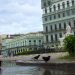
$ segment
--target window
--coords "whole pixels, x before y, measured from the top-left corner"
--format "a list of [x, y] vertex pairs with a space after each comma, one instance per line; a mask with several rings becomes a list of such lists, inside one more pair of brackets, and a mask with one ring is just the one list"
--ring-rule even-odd
[[73, 15], [75, 14], [75, 9], [73, 9], [71, 10]]
[[57, 30], [57, 25], [55, 23], [55, 30]]
[[50, 12], [52, 12], [52, 10], [53, 9], [49, 8]]
[[46, 42], [48, 42], [48, 35], [46, 35]]
[[49, 16], [50, 20], [52, 20], [52, 16], [51, 15]]
[[67, 16], [71, 15], [70, 14], [70, 11], [67, 11]]
[[72, 0], [72, 7], [74, 4], [74, 0]]
[[47, 13], [47, 9], [45, 9], [45, 13]]
[[59, 23], [59, 29], [61, 29], [61, 23]]
[[54, 7], [54, 11], [56, 11], [56, 6], [54, 4], [53, 9]]
[[31, 45], [31, 40], [29, 40], [29, 45]]
[[59, 33], [59, 37], [61, 38], [62, 37], [62, 33]]
[[64, 23], [64, 29], [66, 29], [66, 23]]
[[71, 26], [71, 22], [69, 22], [70, 27]]
[[45, 21], [47, 21], [47, 17], [45, 17]]
[[60, 10], [60, 4], [58, 4], [58, 10]]
[[65, 7], [65, 3], [63, 1], [62, 6], [64, 9]]
[[50, 28], [52, 32], [53, 27], [52, 29], [52, 24], [50, 27]]
[[39, 43], [41, 43], [41, 40], [39, 40]]
[[54, 19], [56, 19], [56, 15], [54, 13]]
[[75, 36], [75, 32], [74, 30], [74, 34]]
[[48, 3], [49, 7], [51, 3], [49, 0]]
[[60, 18], [60, 14], [58, 14], [58, 18]]
[[59, 40], [57, 38], [57, 34], [55, 34], [55, 41]]
[[65, 13], [64, 12], [62, 13], [63, 17], [65, 17]]
[[74, 21], [74, 29], [75, 27], [75, 19]]
[[39, 46], [41, 44], [41, 40], [39, 40]]
[[46, 32], [48, 32], [48, 27], [46, 25]]
[[26, 39], [25, 41], [25, 46], [26, 44]]
[[34, 40], [34, 45], [36, 45], [36, 40]]
[[44, 7], [46, 7], [46, 2], [44, 2]]
[[53, 42], [53, 35], [51, 35], [51, 42]]
[[67, 7], [69, 7], [69, 1], [67, 1]]

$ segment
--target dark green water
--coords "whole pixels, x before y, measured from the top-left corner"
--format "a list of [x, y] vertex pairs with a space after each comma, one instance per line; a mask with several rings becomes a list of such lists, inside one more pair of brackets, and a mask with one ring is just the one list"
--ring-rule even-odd
[[15, 61], [4, 61], [6, 62], [2, 62], [0, 73], [0, 75], [75, 75], [75, 73], [71, 72], [68, 72], [67, 70], [67, 72], [62, 70], [52, 69], [48, 68], [51, 66], [40, 67], [36, 66], [24, 66], [16, 65]]

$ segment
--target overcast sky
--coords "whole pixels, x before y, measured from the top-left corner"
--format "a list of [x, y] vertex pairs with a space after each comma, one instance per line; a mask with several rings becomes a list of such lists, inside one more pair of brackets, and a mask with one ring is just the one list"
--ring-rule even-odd
[[43, 29], [42, 24], [42, 20], [41, 15], [42, 17], [41, 4], [41, 0], [0, 0], [0, 34], [12, 34], [17, 33], [15, 34], [20, 33], [25, 33], [32, 32], [41, 31]]

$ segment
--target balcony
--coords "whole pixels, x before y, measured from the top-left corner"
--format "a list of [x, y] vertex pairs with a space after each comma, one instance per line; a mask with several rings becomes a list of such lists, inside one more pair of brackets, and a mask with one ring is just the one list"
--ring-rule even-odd
[[51, 12], [50, 13], [42, 14], [42, 16], [48, 16], [54, 14], [63, 12], [69, 10], [74, 9], [75, 11], [75, 5], [73, 6], [62, 9]]
[[63, 31], [65, 31], [65, 29], [60, 29], [58, 30], [53, 30], [45, 32], [44, 33], [44, 34], [53, 33]]
[[43, 22], [43, 25], [50, 23], [59, 22], [66, 20], [73, 18], [75, 18], [75, 15], [70, 15], [72, 16], [68, 16], [64, 17], [51, 20], [47, 21], [48, 22]]

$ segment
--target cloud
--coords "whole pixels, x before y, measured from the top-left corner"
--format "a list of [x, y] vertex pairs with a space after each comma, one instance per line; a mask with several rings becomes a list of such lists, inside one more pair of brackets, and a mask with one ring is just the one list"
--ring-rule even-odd
[[41, 31], [42, 29], [42, 25], [41, 14], [42, 16], [41, 7], [41, 1], [39, 0], [37, 0], [37, 3], [36, 0], [0, 0], [0, 29], [1, 27], [0, 31], [1, 35], [2, 33], [5, 34], [3, 33], [7, 34], [11, 34], [12, 32], [12, 34], [17, 33], [25, 33], [30, 32]]

